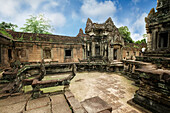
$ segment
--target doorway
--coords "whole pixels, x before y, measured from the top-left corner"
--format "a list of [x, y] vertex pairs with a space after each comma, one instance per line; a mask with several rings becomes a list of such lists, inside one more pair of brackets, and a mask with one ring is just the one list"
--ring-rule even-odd
[[114, 60], [117, 60], [117, 53], [118, 49], [114, 49], [113, 55], [115, 56], [113, 56]]
[[101, 46], [97, 45], [95, 47], [95, 52], [96, 56], [100, 56], [100, 47]]
[[12, 50], [10, 49], [8, 49], [8, 59], [11, 60], [12, 58]]

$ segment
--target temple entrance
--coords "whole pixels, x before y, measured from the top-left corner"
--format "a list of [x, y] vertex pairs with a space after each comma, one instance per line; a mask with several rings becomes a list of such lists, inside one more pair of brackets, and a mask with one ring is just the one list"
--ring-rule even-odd
[[10, 49], [8, 49], [8, 59], [11, 60], [12, 58], [12, 50]]
[[100, 46], [99, 45], [95, 45], [95, 52], [96, 56], [100, 56]]
[[160, 35], [159, 44], [159, 48], [164, 48], [168, 47], [168, 32], [164, 33], [161, 33]]
[[114, 60], [117, 60], [117, 49], [114, 49], [113, 55], [115, 56], [113, 56]]

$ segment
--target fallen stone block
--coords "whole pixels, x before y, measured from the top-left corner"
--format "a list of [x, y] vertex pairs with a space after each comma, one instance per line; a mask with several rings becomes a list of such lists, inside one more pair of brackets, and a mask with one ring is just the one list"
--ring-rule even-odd
[[107, 110], [111, 112], [112, 112], [112, 107], [109, 105], [107, 103], [97, 96], [95, 97], [94, 97], [87, 99], [82, 102], [81, 103], [81, 104], [88, 113], [103, 113], [105, 110], [106, 112], [107, 113]]

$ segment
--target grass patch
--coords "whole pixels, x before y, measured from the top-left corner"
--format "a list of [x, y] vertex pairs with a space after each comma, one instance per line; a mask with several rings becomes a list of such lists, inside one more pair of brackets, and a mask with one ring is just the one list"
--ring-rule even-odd
[[39, 89], [44, 92], [43, 93], [58, 92], [61, 91], [64, 89], [64, 86], [56, 86], [54, 87], [43, 88]]
[[51, 76], [44, 76], [44, 79], [43, 77], [42, 81], [47, 80], [54, 80], [58, 79], [58, 80], [66, 77], [59, 77], [55, 76], [57, 77]]
[[26, 85], [28, 86], [24, 86], [22, 89], [24, 92], [25, 93], [29, 92], [33, 90], [31, 85]]

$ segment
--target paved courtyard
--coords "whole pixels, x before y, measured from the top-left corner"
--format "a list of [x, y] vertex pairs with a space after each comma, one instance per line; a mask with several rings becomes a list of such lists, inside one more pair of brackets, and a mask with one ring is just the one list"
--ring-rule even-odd
[[138, 88], [130, 84], [134, 83], [133, 82], [129, 80], [128, 80], [124, 77], [117, 74], [110, 73], [90, 72], [84, 72], [80, 73], [77, 73], [76, 77], [72, 80], [70, 87], [71, 92], [73, 93], [76, 99], [78, 99], [79, 102], [83, 101], [86, 99], [96, 96], [98, 96], [112, 106], [113, 112], [111, 113], [140, 113], [139, 111], [127, 104], [127, 101], [133, 98], [133, 96], [135, 92]]

